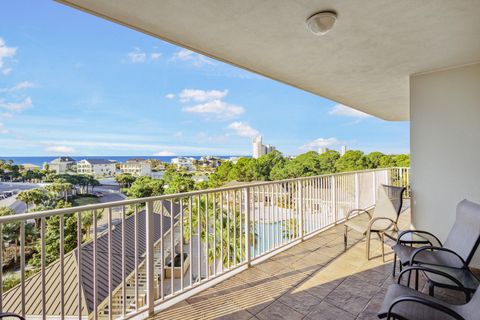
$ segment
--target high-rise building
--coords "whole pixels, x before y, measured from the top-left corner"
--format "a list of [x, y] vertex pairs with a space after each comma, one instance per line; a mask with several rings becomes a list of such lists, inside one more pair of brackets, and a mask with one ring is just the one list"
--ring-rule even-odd
[[262, 144], [262, 137], [260, 136], [256, 136], [253, 140], [252, 145], [253, 143], [253, 158], [258, 158], [275, 150], [276, 150], [275, 146], [269, 144], [265, 145]]
[[318, 153], [321, 154], [325, 153], [327, 150], [327, 148], [325, 147], [321, 147], [318, 149]]
[[263, 136], [255, 136], [253, 140], [253, 158], [258, 158], [264, 154], [263, 152], [262, 137]]
[[340, 155], [342, 156], [346, 153], [347, 149], [348, 148], [344, 145], [342, 146], [341, 147]]

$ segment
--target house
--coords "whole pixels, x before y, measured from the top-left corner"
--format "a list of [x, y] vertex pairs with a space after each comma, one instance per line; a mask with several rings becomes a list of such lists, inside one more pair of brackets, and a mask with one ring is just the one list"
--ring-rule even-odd
[[82, 159], [77, 164], [77, 174], [83, 174], [92, 175], [96, 177], [109, 177], [115, 175], [116, 168], [115, 163], [111, 161], [102, 159]]
[[195, 167], [193, 163], [195, 159], [191, 158], [183, 157], [172, 158], [171, 163], [173, 164], [179, 169], [181, 169], [189, 171], [194, 171], [195, 169]]
[[125, 162], [120, 164], [120, 172], [130, 174], [134, 176], [151, 176], [152, 171], [150, 162], [149, 162], [144, 159], [130, 159]]
[[[50, 171], [53, 171], [58, 174], [64, 174], [70, 172], [75, 172], [75, 170], [76, 160], [70, 157], [60, 157], [53, 160], [48, 163], [48, 167]], [[46, 164], [44, 164], [44, 168], [46, 168]]]
[[[121, 221], [112, 229], [112, 242], [115, 246], [112, 253], [112, 264], [109, 265], [105, 255], [94, 263], [93, 254], [94, 242], [90, 240], [81, 246], [81, 276], [80, 274], [82, 309], [80, 313], [77, 303], [77, 288], [79, 280], [78, 266], [78, 254], [77, 249], [65, 254], [63, 263], [64, 273], [64, 283], [60, 285], [61, 277], [60, 260], [56, 260], [45, 268], [45, 286], [49, 293], [47, 297], [47, 317], [59, 314], [61, 301], [60, 296], [60, 286], [64, 287], [64, 312], [66, 317], [70, 318], [81, 315], [91, 318], [94, 308], [95, 286], [93, 282], [95, 269], [97, 282], [96, 289], [97, 306], [100, 314], [108, 314], [108, 308], [104, 308], [108, 300], [108, 287], [109, 271], [112, 275], [112, 287], [115, 288], [122, 284], [123, 278], [119, 276], [122, 271], [121, 245], [122, 241], [122, 223]], [[145, 234], [146, 214], [144, 209], [135, 216], [131, 215], [125, 219], [125, 236], [126, 250], [125, 273], [129, 275], [134, 272], [135, 262], [135, 231]], [[154, 209], [154, 242], [158, 242], [163, 233], [167, 241], [170, 230], [172, 209], [174, 216], [179, 214], [179, 206], [171, 206], [165, 202], [156, 202]], [[37, 272], [28, 278], [25, 287], [27, 295], [25, 310], [26, 315], [33, 316], [40, 314], [41, 300], [38, 295], [42, 285], [41, 273]], [[21, 286], [17, 285], [3, 294], [3, 307], [12, 312], [21, 313]], [[109, 232], [99, 232], [96, 242], [97, 250], [101, 252], [108, 252]], [[141, 265], [145, 258], [145, 239], [140, 239], [137, 245], [137, 263]]]

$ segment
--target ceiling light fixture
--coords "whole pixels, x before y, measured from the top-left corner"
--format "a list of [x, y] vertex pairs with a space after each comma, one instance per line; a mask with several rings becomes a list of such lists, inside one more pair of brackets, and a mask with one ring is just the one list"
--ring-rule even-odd
[[337, 19], [337, 14], [332, 11], [324, 11], [315, 14], [310, 17], [306, 20], [306, 25], [308, 30], [314, 34], [319, 36], [324, 35], [330, 31], [333, 27]]

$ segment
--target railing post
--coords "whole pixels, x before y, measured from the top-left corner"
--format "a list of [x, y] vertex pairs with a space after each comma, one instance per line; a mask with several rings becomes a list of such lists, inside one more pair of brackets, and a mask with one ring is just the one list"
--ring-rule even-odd
[[355, 176], [355, 208], [360, 208], [359, 189], [359, 179], [358, 172], [356, 172], [354, 178]]
[[251, 188], [247, 187], [244, 189], [245, 193], [244, 197], [245, 219], [245, 249], [247, 265], [249, 268], [251, 264], [251, 257], [250, 226], [250, 189]]
[[373, 203], [375, 204], [377, 199], [375, 198], [377, 197], [376, 190], [377, 190], [376, 185], [376, 171], [372, 171], [373, 181], [373, 201], [374, 199]]
[[302, 181], [300, 180], [298, 181], [297, 182], [297, 195], [298, 199], [297, 203], [297, 207], [298, 213], [297, 211], [299, 222], [299, 230], [301, 241], [305, 240], [304, 239], [304, 202], [302, 188]]
[[336, 197], [336, 180], [334, 175], [332, 175], [331, 178], [331, 193], [332, 209], [334, 217], [334, 224], [337, 224], [338, 218], [337, 206]]
[[146, 303], [148, 308], [148, 312], [149, 316], [154, 315], [155, 286], [154, 265], [154, 230], [153, 201], [147, 201], [146, 204], [146, 282], [147, 296]]

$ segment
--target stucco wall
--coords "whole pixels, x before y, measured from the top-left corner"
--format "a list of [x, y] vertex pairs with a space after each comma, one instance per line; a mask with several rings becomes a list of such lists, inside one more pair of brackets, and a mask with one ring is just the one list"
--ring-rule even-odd
[[[480, 203], [480, 64], [468, 66], [431, 73], [412, 76], [410, 80], [411, 99], [410, 104], [411, 128], [411, 156], [413, 203], [412, 222], [415, 228], [433, 231], [444, 241], [455, 219], [455, 205], [464, 198]], [[475, 266], [480, 266], [480, 255], [478, 251], [474, 261]]]

